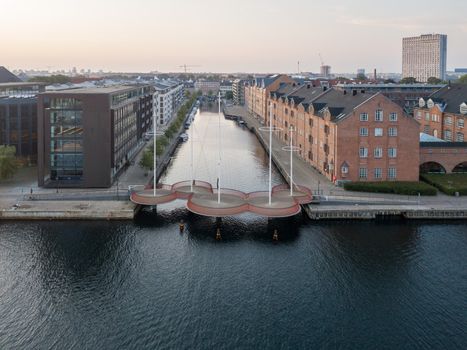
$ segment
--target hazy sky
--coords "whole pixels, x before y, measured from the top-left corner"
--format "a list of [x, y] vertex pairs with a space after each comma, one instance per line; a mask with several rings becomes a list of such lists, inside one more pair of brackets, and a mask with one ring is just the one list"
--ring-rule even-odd
[[448, 34], [448, 69], [467, 66], [467, 0], [461, 0], [351, 0], [289, 0], [285, 1], [267, 0], [0, 0], [0, 64], [11, 68], [68, 69], [72, 67], [121, 71], [181, 71], [180, 65], [199, 65], [195, 71], [226, 72], [296, 72], [299, 60], [303, 71], [319, 71], [319, 52], [335, 72], [354, 72], [359, 67], [387, 72], [400, 72], [402, 37], [430, 33]]

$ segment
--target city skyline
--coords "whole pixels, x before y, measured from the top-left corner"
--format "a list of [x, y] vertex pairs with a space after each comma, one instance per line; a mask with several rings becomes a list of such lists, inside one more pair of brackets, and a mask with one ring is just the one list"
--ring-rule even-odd
[[[2, 22], [2, 64], [11, 69], [41, 69], [59, 70], [74, 67], [107, 71], [168, 72], [183, 71], [182, 65], [197, 65], [190, 71], [213, 72], [296, 72], [298, 60], [302, 71], [319, 72], [321, 54], [325, 64], [330, 65], [333, 72], [356, 72], [357, 68], [376, 69], [381, 72], [401, 72], [402, 38], [428, 33], [448, 34], [448, 70], [466, 65], [467, 49], [463, 43], [467, 30], [463, 14], [467, 9], [467, 4], [459, 0], [452, 0], [446, 11], [440, 12], [434, 1], [414, 1], [409, 3], [396, 0], [389, 4], [378, 4], [377, 10], [370, 0], [360, 0], [349, 4], [334, 0], [325, 4], [300, 0], [292, 0], [286, 7], [276, 1], [259, 0], [254, 2], [243, 0], [235, 2], [204, 0], [199, 1], [179, 0], [169, 2], [138, 0], [131, 2], [103, 0], [96, 4], [89, 0], [63, 3], [57, 0], [40, 1], [25, 0], [20, 2], [6, 1], [3, 8], [8, 15]], [[22, 18], [22, 27], [18, 30], [16, 18]], [[76, 19], [76, 23], [70, 22], [70, 18]]]

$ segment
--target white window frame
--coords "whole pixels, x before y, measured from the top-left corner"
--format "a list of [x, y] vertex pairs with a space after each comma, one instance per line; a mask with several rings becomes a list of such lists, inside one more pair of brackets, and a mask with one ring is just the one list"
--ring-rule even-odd
[[391, 167], [389, 168], [388, 169], [388, 179], [396, 179], [397, 177], [397, 168]]
[[365, 122], [367, 122], [369, 120], [368, 117], [368, 113], [360, 113], [360, 121]]
[[395, 112], [391, 112], [389, 116], [389, 121], [392, 122], [396, 122], [398, 119], [398, 114]]
[[362, 158], [368, 158], [368, 148], [364, 147], [360, 147], [359, 150], [359, 157]]
[[381, 147], [376, 147], [374, 150], [374, 158], [375, 158], [379, 159], [383, 157], [383, 148]]
[[391, 158], [397, 158], [397, 148], [393, 147], [389, 147], [391, 148], [388, 148], [388, 157]]
[[368, 175], [368, 171], [367, 168], [359, 168], [359, 178], [362, 179], [367, 179]]
[[377, 109], [375, 112], [375, 121], [378, 122], [383, 122], [384, 120], [383, 110], [381, 109]]
[[464, 128], [464, 119], [460, 118], [458, 119], [457, 120], [457, 127], [460, 128]]
[[446, 116], [445, 121], [447, 125], [452, 125], [452, 117], [448, 116]]
[[456, 135], [456, 142], [464, 142], [464, 134], [461, 132], [457, 132]]
[[375, 128], [374, 131], [374, 136], [377, 137], [382, 137], [384, 133], [383, 128]]
[[[360, 127], [359, 135], [363, 137], [367, 137], [368, 135], [368, 128], [366, 127]], [[366, 131], [364, 132], [362, 134], [362, 131]]]
[[382, 168], [374, 168], [374, 178], [377, 179], [382, 179]]
[[388, 136], [391, 137], [397, 137], [398, 135], [398, 131], [397, 127], [389, 127], [388, 132]]

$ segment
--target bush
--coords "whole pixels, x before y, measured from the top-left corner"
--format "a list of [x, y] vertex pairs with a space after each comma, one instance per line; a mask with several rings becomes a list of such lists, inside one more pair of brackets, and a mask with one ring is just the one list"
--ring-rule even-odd
[[425, 183], [421, 182], [350, 182], [344, 184], [344, 189], [350, 191], [366, 192], [381, 193], [396, 194], [407, 195], [416, 195], [433, 196], [437, 194], [437, 189]]
[[461, 195], [467, 195], [467, 174], [463, 173], [457, 174], [421, 174], [421, 179], [429, 184], [434, 186], [444, 193], [449, 195], [453, 195], [457, 192]]

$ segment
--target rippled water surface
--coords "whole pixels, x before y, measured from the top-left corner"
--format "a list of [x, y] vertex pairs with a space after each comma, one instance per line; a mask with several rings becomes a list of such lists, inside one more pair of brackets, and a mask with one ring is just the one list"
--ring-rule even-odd
[[[247, 214], [222, 221], [222, 241], [215, 241], [215, 220], [189, 214], [181, 201], [159, 208], [157, 214], [143, 213], [133, 222], [41, 222], [0, 224], [0, 349], [316, 349], [467, 349], [467, 226], [465, 222], [379, 221], [373, 222], [311, 222], [302, 217], [270, 221]], [[226, 186], [249, 191], [267, 188], [267, 158], [251, 133], [228, 121], [223, 121], [225, 176]], [[203, 114], [197, 117], [195, 131], [208, 141], [203, 152], [195, 152], [198, 165], [196, 178], [215, 182], [217, 173], [212, 161], [216, 159], [215, 142], [217, 120], [215, 115]], [[186, 143], [179, 149], [164, 181], [169, 183], [187, 178], [191, 144]], [[271, 239], [274, 228], [280, 232], [280, 242], [275, 244]], [[188, 225], [181, 235], [177, 224], [182, 218]], [[282, 181], [274, 171], [275, 184]]]

